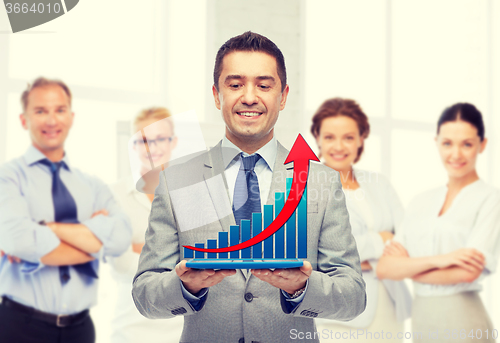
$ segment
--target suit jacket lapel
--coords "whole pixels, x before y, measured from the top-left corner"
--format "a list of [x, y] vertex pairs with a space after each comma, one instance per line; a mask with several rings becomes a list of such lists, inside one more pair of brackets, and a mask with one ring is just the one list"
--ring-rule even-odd
[[[210, 194], [214, 208], [215, 208], [218, 215], [222, 231], [229, 231], [229, 225], [235, 225], [235, 220], [233, 215], [222, 215], [226, 213], [232, 213], [232, 211], [227, 182], [225, 177], [223, 160], [222, 156], [221, 141], [216, 146], [209, 151], [204, 163], [204, 179]], [[221, 178], [225, 188], [221, 188], [221, 182], [206, 182], [213, 177], [217, 177]]]
[[[229, 227], [236, 224], [233, 214], [225, 216], [218, 214], [228, 213], [227, 205], [231, 214], [232, 212], [231, 205], [227, 181], [225, 177], [225, 172], [224, 163], [222, 155], [222, 148], [221, 146], [222, 142], [219, 142], [215, 147], [210, 150], [204, 163], [204, 179], [210, 194], [214, 206], [218, 215], [222, 231], [229, 231]], [[224, 189], [220, 185], [221, 183], [208, 182], [206, 181], [213, 177], [221, 177], [224, 185]], [[245, 278], [247, 278], [249, 274], [246, 269], [244, 270], [241, 269], [237, 271]]]

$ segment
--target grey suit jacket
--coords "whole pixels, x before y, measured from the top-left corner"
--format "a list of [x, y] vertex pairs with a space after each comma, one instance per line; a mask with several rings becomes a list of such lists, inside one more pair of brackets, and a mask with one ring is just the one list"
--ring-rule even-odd
[[[280, 290], [242, 270], [210, 288], [203, 307], [197, 312], [183, 296], [180, 279], [173, 269], [183, 257], [183, 245], [192, 245], [216, 238], [219, 231], [229, 231], [229, 226], [236, 224], [232, 214], [193, 230], [181, 232], [174, 208], [181, 204], [174, 204], [167, 188], [167, 183], [178, 189], [198, 183], [197, 194], [188, 194], [186, 198], [197, 199], [207, 194], [212, 201], [199, 211], [193, 211], [193, 216], [205, 213], [229, 213], [230, 203], [224, 173], [221, 144], [183, 164], [167, 168], [163, 173], [152, 205], [145, 245], [142, 251], [132, 293], [134, 301], [139, 311], [148, 318], [169, 318], [179, 315], [185, 316], [184, 327], [181, 342], [249, 342], [271, 343], [297, 341], [319, 342], [319, 335], [315, 334], [314, 317], [341, 320], [350, 320], [364, 311], [366, 302], [365, 284], [362, 278], [359, 257], [351, 229], [338, 172], [317, 163], [311, 162], [307, 185], [308, 193], [308, 243], [308, 261], [314, 266], [303, 301], [290, 314], [280, 303], [285, 300]], [[278, 143], [277, 157], [273, 172], [273, 178], [267, 204], [273, 204], [275, 191], [285, 192], [286, 177], [293, 177], [293, 163], [282, 165], [289, 152]], [[219, 184], [207, 181], [220, 174], [224, 183]]]

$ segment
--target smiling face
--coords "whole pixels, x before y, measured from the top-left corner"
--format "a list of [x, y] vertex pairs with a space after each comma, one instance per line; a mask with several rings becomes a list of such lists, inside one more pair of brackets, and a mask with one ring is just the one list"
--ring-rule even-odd
[[[149, 170], [151, 169], [151, 161], [155, 168], [166, 163], [170, 160], [172, 150], [174, 149], [177, 143], [177, 137], [175, 137], [171, 126], [168, 120], [166, 119], [149, 118], [138, 122], [134, 128], [137, 133], [134, 148], [139, 158], [144, 169]], [[147, 145], [143, 141], [145, 136]], [[143, 129], [144, 136], [140, 134]], [[147, 148], [150, 150], [148, 154]]]
[[481, 142], [476, 127], [465, 121], [458, 120], [451, 122], [446, 122], [439, 127], [439, 132], [436, 138], [436, 142], [440, 156], [450, 178], [460, 179], [464, 179], [476, 176], [476, 161], [478, 156], [486, 147], [487, 140], [485, 139]]
[[224, 57], [222, 70], [218, 81], [219, 91], [213, 85], [213, 91], [216, 107], [221, 110], [226, 126], [226, 137], [242, 150], [248, 153], [253, 153], [272, 139], [274, 126], [278, 118], [279, 111], [284, 109], [288, 93], [288, 84], [281, 93], [281, 83], [277, 71], [277, 66], [275, 58], [265, 53], [259, 52], [236, 51], [230, 53]]
[[24, 113], [20, 115], [21, 123], [24, 129], [28, 130], [33, 145], [52, 161], [57, 161], [63, 158], [64, 152], [64, 143], [73, 122], [74, 115], [71, 111], [71, 107], [69, 97], [61, 87], [57, 85], [46, 86], [35, 88], [29, 94], [26, 108]]
[[322, 158], [324, 158], [326, 165], [338, 171], [350, 171], [358, 153], [358, 150], [363, 143], [363, 139], [361, 138], [358, 126], [355, 120], [349, 117], [341, 116], [329, 117], [322, 120], [317, 141]]

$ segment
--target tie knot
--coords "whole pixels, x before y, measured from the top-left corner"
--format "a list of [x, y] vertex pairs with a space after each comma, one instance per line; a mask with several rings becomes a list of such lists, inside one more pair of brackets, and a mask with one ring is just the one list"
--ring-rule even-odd
[[47, 159], [43, 159], [38, 162], [49, 167], [52, 172], [53, 173], [57, 173], [60, 169], [64, 162], [53, 162]]
[[255, 166], [257, 162], [261, 157], [260, 155], [251, 155], [253, 156], [243, 157], [242, 158], [243, 164], [245, 171], [250, 171], [254, 170]]

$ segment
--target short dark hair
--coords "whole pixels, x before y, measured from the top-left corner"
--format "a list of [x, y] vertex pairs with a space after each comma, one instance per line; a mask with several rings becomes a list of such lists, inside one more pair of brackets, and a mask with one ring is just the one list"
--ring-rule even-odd
[[441, 115], [438, 121], [437, 128], [437, 134], [439, 134], [440, 128], [445, 122], [462, 121], [467, 122], [476, 128], [481, 141], [485, 140], [484, 139], [485, 133], [485, 129], [483, 120], [481, 112], [473, 105], [469, 103], [458, 103], [446, 108]]
[[[323, 120], [332, 117], [344, 116], [353, 119], [357, 124], [360, 136], [365, 139], [369, 136], [370, 128], [367, 115], [363, 111], [358, 103], [354, 100], [337, 97], [325, 100], [323, 104], [317, 110], [312, 119], [311, 133], [316, 140], [319, 136], [321, 127]], [[363, 143], [358, 149], [357, 154], [354, 163], [358, 162], [364, 150], [364, 140]]]
[[25, 112], [28, 105], [28, 98], [30, 93], [33, 89], [38, 88], [50, 86], [57, 86], [61, 87], [68, 97], [70, 106], [72, 101], [72, 96], [71, 92], [69, 88], [63, 81], [56, 79], [50, 79], [43, 77], [39, 77], [34, 80], [32, 84], [28, 84], [27, 87], [21, 96], [21, 104], [23, 108], [23, 112]]
[[218, 92], [219, 90], [218, 81], [222, 70], [223, 58], [228, 54], [235, 51], [254, 51], [266, 53], [276, 59], [277, 67], [277, 72], [281, 82], [281, 91], [283, 92], [287, 83], [286, 70], [284, 58], [282, 53], [275, 43], [274, 43], [266, 37], [250, 31], [248, 31], [240, 35], [233, 37], [224, 43], [217, 52], [214, 70], [214, 84]]

